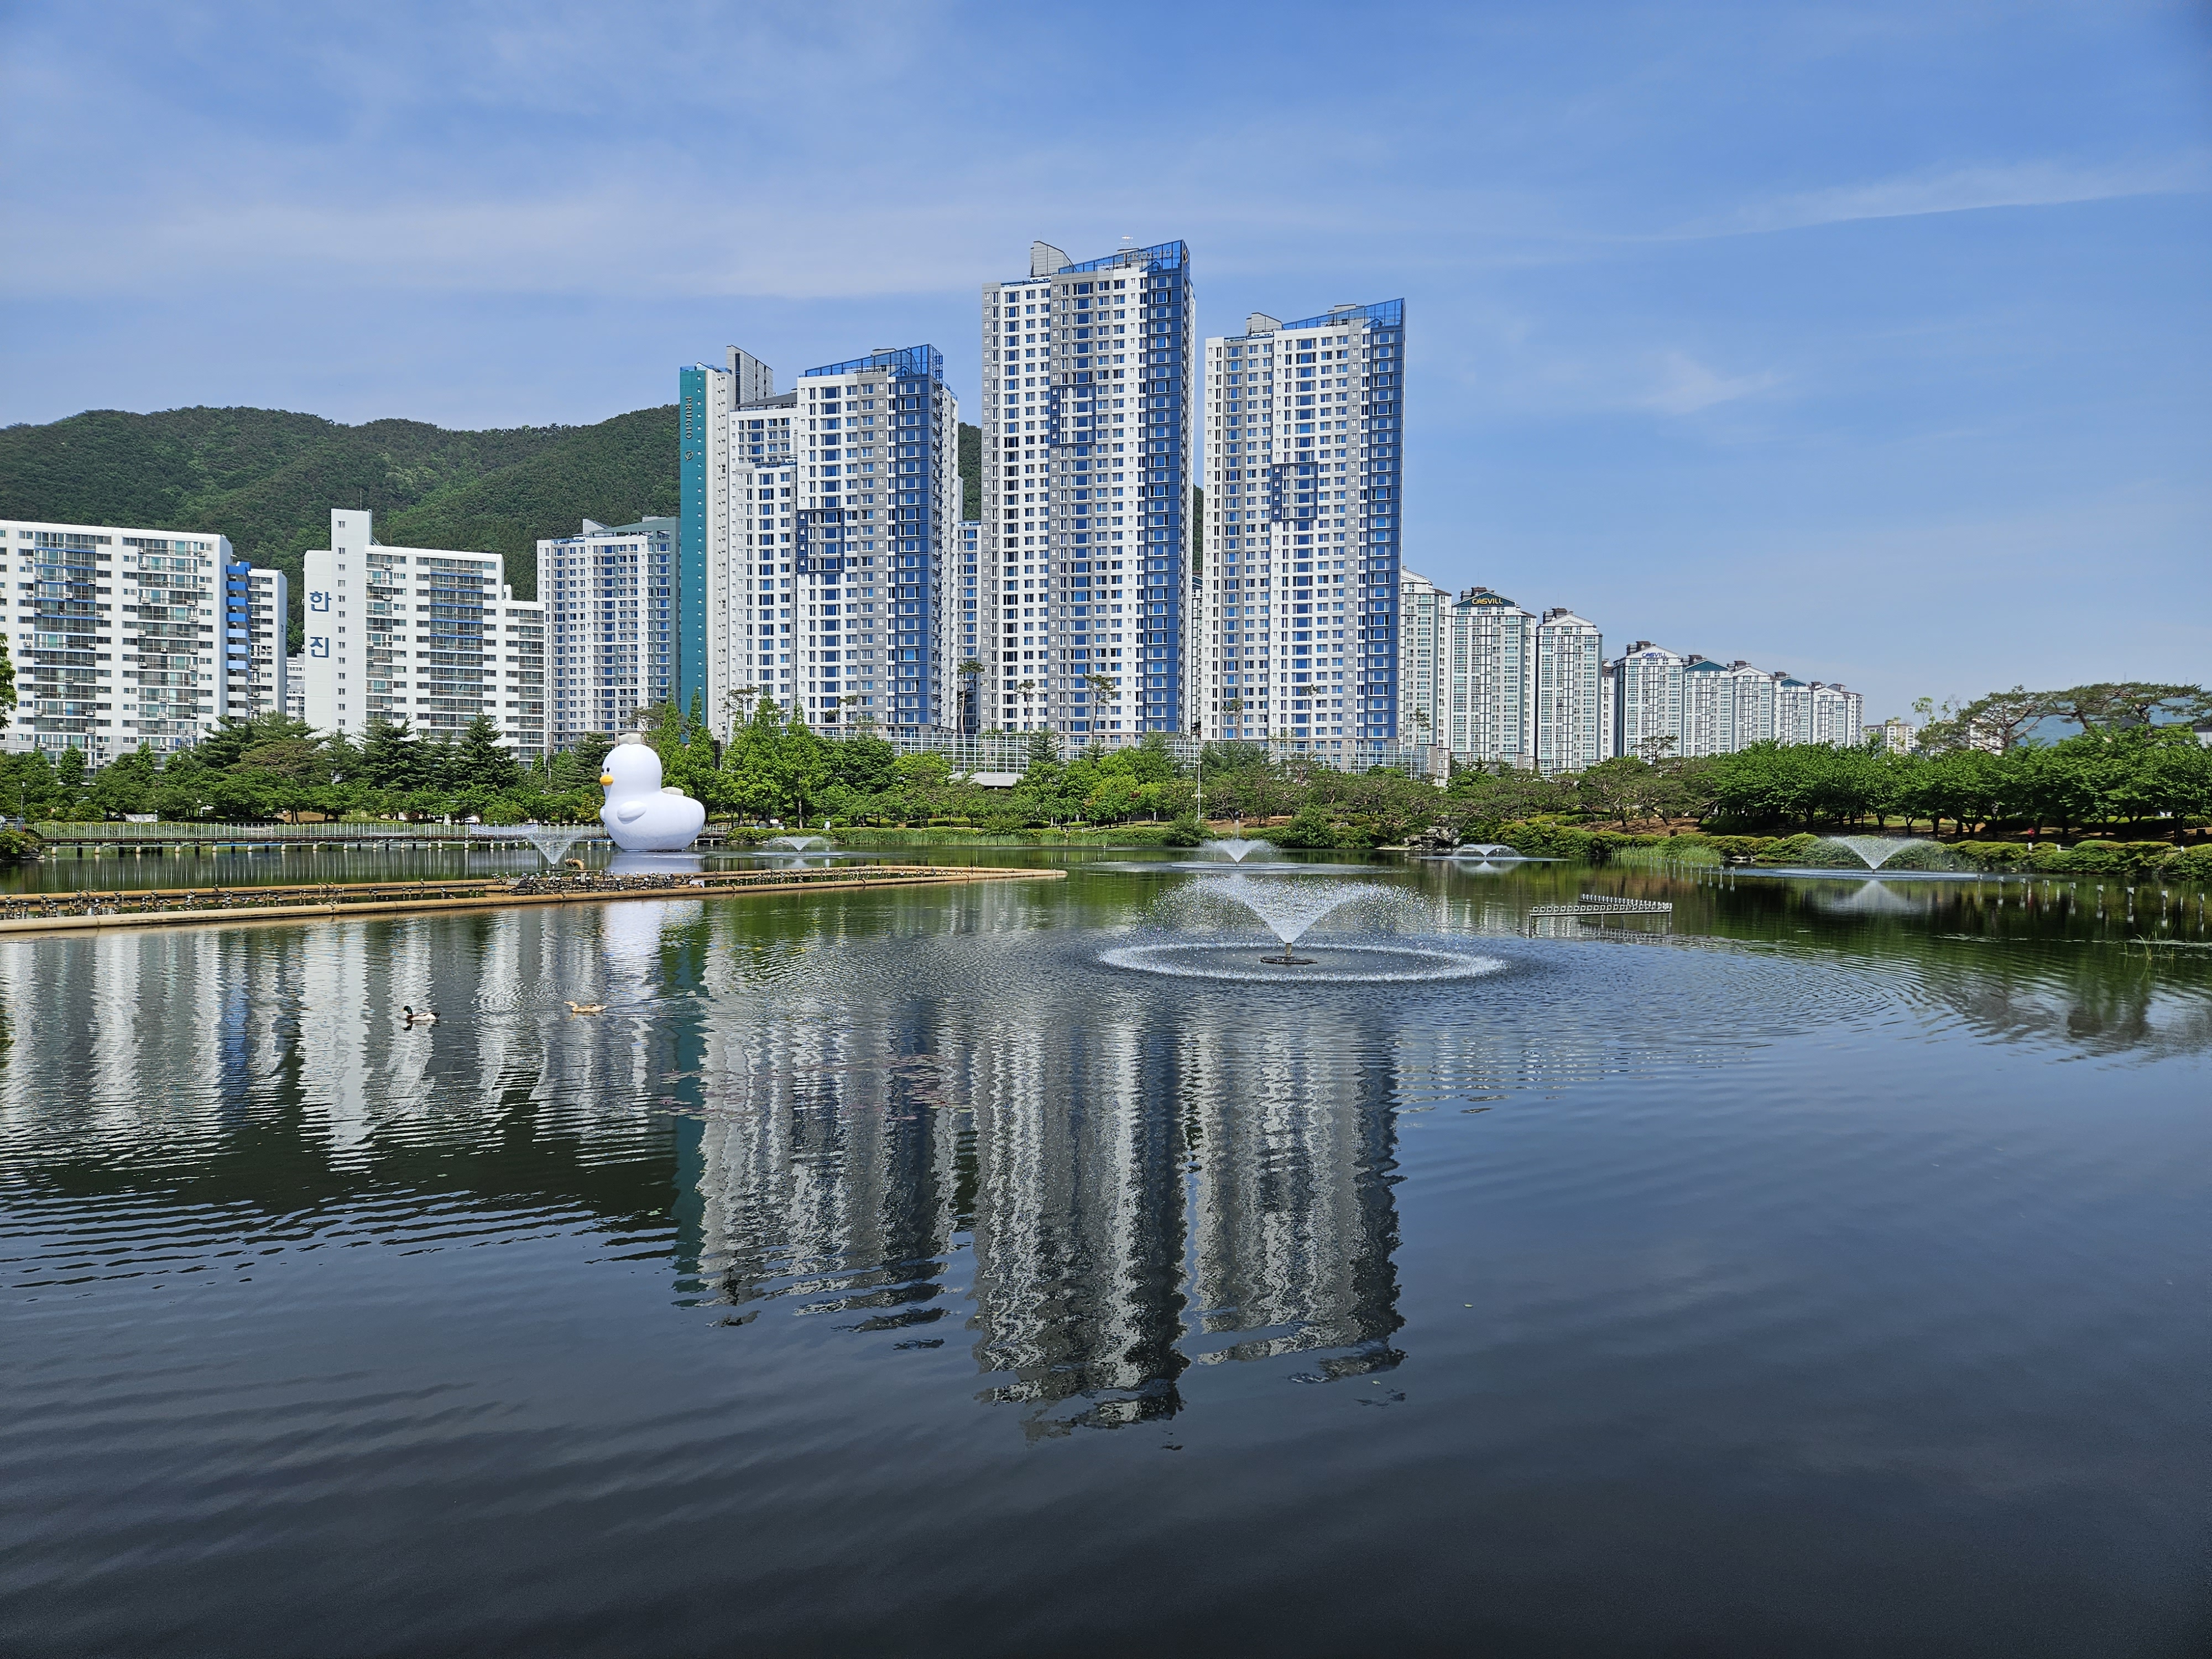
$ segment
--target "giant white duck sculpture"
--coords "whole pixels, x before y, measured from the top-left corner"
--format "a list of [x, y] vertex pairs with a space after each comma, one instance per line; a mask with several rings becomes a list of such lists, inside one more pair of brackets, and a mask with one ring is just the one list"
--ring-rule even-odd
[[688, 848], [704, 827], [705, 806], [674, 787], [663, 787], [660, 758], [638, 732], [625, 733], [606, 756], [599, 781], [607, 795], [599, 817], [617, 846], [629, 852], [670, 852]]

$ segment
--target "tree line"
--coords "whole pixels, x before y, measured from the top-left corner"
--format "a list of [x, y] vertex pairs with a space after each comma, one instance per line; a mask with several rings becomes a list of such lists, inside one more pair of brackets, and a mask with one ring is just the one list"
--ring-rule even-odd
[[[1188, 838], [1206, 822], [1262, 825], [1286, 845], [1389, 845], [1437, 825], [1478, 837], [1502, 824], [1541, 819], [1629, 829], [1673, 825], [1746, 833], [1902, 823], [1942, 834], [2176, 833], [2212, 823], [2212, 754], [2186, 726], [2139, 718], [2140, 696], [2054, 740], [1993, 741], [1983, 716], [1959, 711], [1911, 754], [1887, 753], [1877, 737], [1861, 746], [1763, 744], [1731, 755], [1692, 759], [1620, 757], [1569, 776], [1464, 766], [1445, 785], [1390, 768], [1356, 775], [1254, 744], [1207, 744], [1196, 767], [1179, 761], [1163, 739], [1064, 753], [1047, 733], [1030, 737], [1021, 777], [1011, 789], [979, 786], [938, 753], [905, 754], [875, 735], [828, 738], [763, 697], [723, 742], [713, 737], [700, 706], [641, 710], [640, 730], [662, 758], [665, 781], [701, 800], [715, 819], [892, 829], [960, 825], [995, 831], [1155, 823]], [[537, 762], [519, 760], [482, 717], [448, 738], [380, 722], [357, 739], [272, 715], [228, 721], [198, 747], [159, 757], [143, 749], [88, 774], [80, 750], [0, 757], [0, 812], [40, 821], [155, 813], [164, 818], [252, 820], [303, 815], [591, 823], [604, 802], [597, 777], [611, 738], [593, 738]]]

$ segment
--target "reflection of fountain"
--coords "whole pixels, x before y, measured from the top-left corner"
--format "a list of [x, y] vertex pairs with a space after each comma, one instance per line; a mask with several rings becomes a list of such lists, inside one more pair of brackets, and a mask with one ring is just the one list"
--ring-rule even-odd
[[1454, 849], [1453, 857], [1478, 857], [1486, 861], [1522, 860], [1522, 855], [1510, 845], [1490, 843], [1463, 843]]
[[1918, 907], [1881, 880], [1866, 880], [1848, 895], [1839, 897], [1817, 896], [1814, 902], [1820, 909], [1833, 914], [1850, 915], [1893, 915], [1913, 913]]
[[581, 829], [535, 825], [520, 827], [522, 835], [539, 853], [550, 867], [558, 868], [574, 845], [584, 837], [585, 832]]
[[1272, 850], [1272, 843], [1263, 840], [1240, 838], [1229, 838], [1210, 841], [1204, 844], [1204, 850], [1223, 854], [1232, 862], [1241, 863], [1254, 851], [1265, 848]]
[[[1412, 984], [1486, 977], [1504, 969], [1504, 960], [1430, 946], [1353, 944], [1327, 946], [1326, 959], [1291, 958], [1318, 963], [1317, 971], [1296, 976], [1302, 985]], [[1102, 959], [1109, 966], [1166, 976], [1224, 982], [1280, 985], [1284, 975], [1255, 972], [1248, 948], [1214, 944], [1145, 944], [1124, 945], [1105, 952]], [[1263, 956], [1259, 962], [1279, 966], [1281, 957]]]
[[1863, 836], [1832, 836], [1824, 838], [1831, 843], [1844, 847], [1857, 855], [1869, 870], [1879, 870], [1889, 860], [1908, 848], [1929, 844], [1923, 838], [1899, 838]]

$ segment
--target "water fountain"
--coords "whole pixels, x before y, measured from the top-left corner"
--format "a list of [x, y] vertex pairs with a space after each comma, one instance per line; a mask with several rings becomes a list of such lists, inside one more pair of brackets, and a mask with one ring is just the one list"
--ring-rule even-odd
[[1510, 845], [1491, 843], [1464, 843], [1453, 849], [1452, 857], [1476, 857], [1486, 862], [1507, 861], [1523, 861], [1523, 856]]
[[[1375, 882], [1334, 879], [1262, 879], [1242, 874], [1230, 874], [1183, 887], [1154, 913], [1170, 921], [1193, 920], [1224, 898], [1266, 926], [1279, 948], [1254, 958], [1248, 943], [1187, 940], [1125, 945], [1106, 952], [1109, 965], [1173, 976], [1234, 981], [1279, 983], [1287, 976], [1304, 983], [1358, 984], [1416, 982], [1483, 976], [1504, 968], [1500, 959], [1408, 944], [1340, 942], [1298, 949], [1310, 930], [1346, 907], [1363, 905], [1404, 913], [1422, 902], [1406, 889]], [[1309, 970], [1285, 975], [1283, 969]]]
[[1846, 848], [1860, 859], [1869, 870], [1880, 870], [1887, 861], [1908, 848], [1928, 844], [1923, 838], [1839, 836], [1823, 837], [1829, 842]]
[[788, 835], [769, 838], [763, 844], [769, 846], [779, 846], [786, 848], [796, 854], [803, 855], [812, 848], [828, 851], [831, 844], [825, 836], [812, 835]]
[[571, 849], [587, 833], [580, 828], [555, 826], [527, 825], [520, 827], [522, 835], [539, 853], [549, 867], [558, 869]]
[[1272, 842], [1263, 840], [1237, 837], [1209, 841], [1203, 844], [1203, 851], [1223, 854], [1232, 863], [1243, 863], [1249, 855], [1261, 848], [1273, 850]]
[[1234, 877], [1218, 884], [1210, 884], [1210, 890], [1243, 906], [1274, 933], [1283, 948], [1279, 955], [1261, 957], [1261, 963], [1282, 966], [1312, 966], [1313, 958], [1297, 956], [1294, 946], [1310, 928], [1338, 908], [1358, 899], [1399, 898], [1398, 890], [1375, 884], [1329, 880], [1290, 883], [1256, 883]]

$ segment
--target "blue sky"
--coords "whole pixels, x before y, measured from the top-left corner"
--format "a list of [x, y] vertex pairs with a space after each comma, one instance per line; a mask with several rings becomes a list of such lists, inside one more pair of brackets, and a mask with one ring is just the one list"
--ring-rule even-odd
[[0, 421], [46, 421], [85, 408], [244, 404], [465, 426], [587, 421], [674, 397], [676, 367], [743, 343], [790, 374], [880, 344], [936, 342], [974, 410], [981, 281], [1023, 272], [1033, 236], [1091, 258], [1129, 238], [1190, 244], [1205, 332], [1402, 295], [1409, 304], [1407, 564], [1447, 586], [1486, 583], [1530, 607], [1571, 604], [1607, 633], [1853, 684], [1879, 719], [1917, 696], [2109, 678], [2212, 679], [2212, 15], [2181, 3], [1304, 6], [110, 4], [15, 3], [0, 14], [0, 83], [8, 99]]

